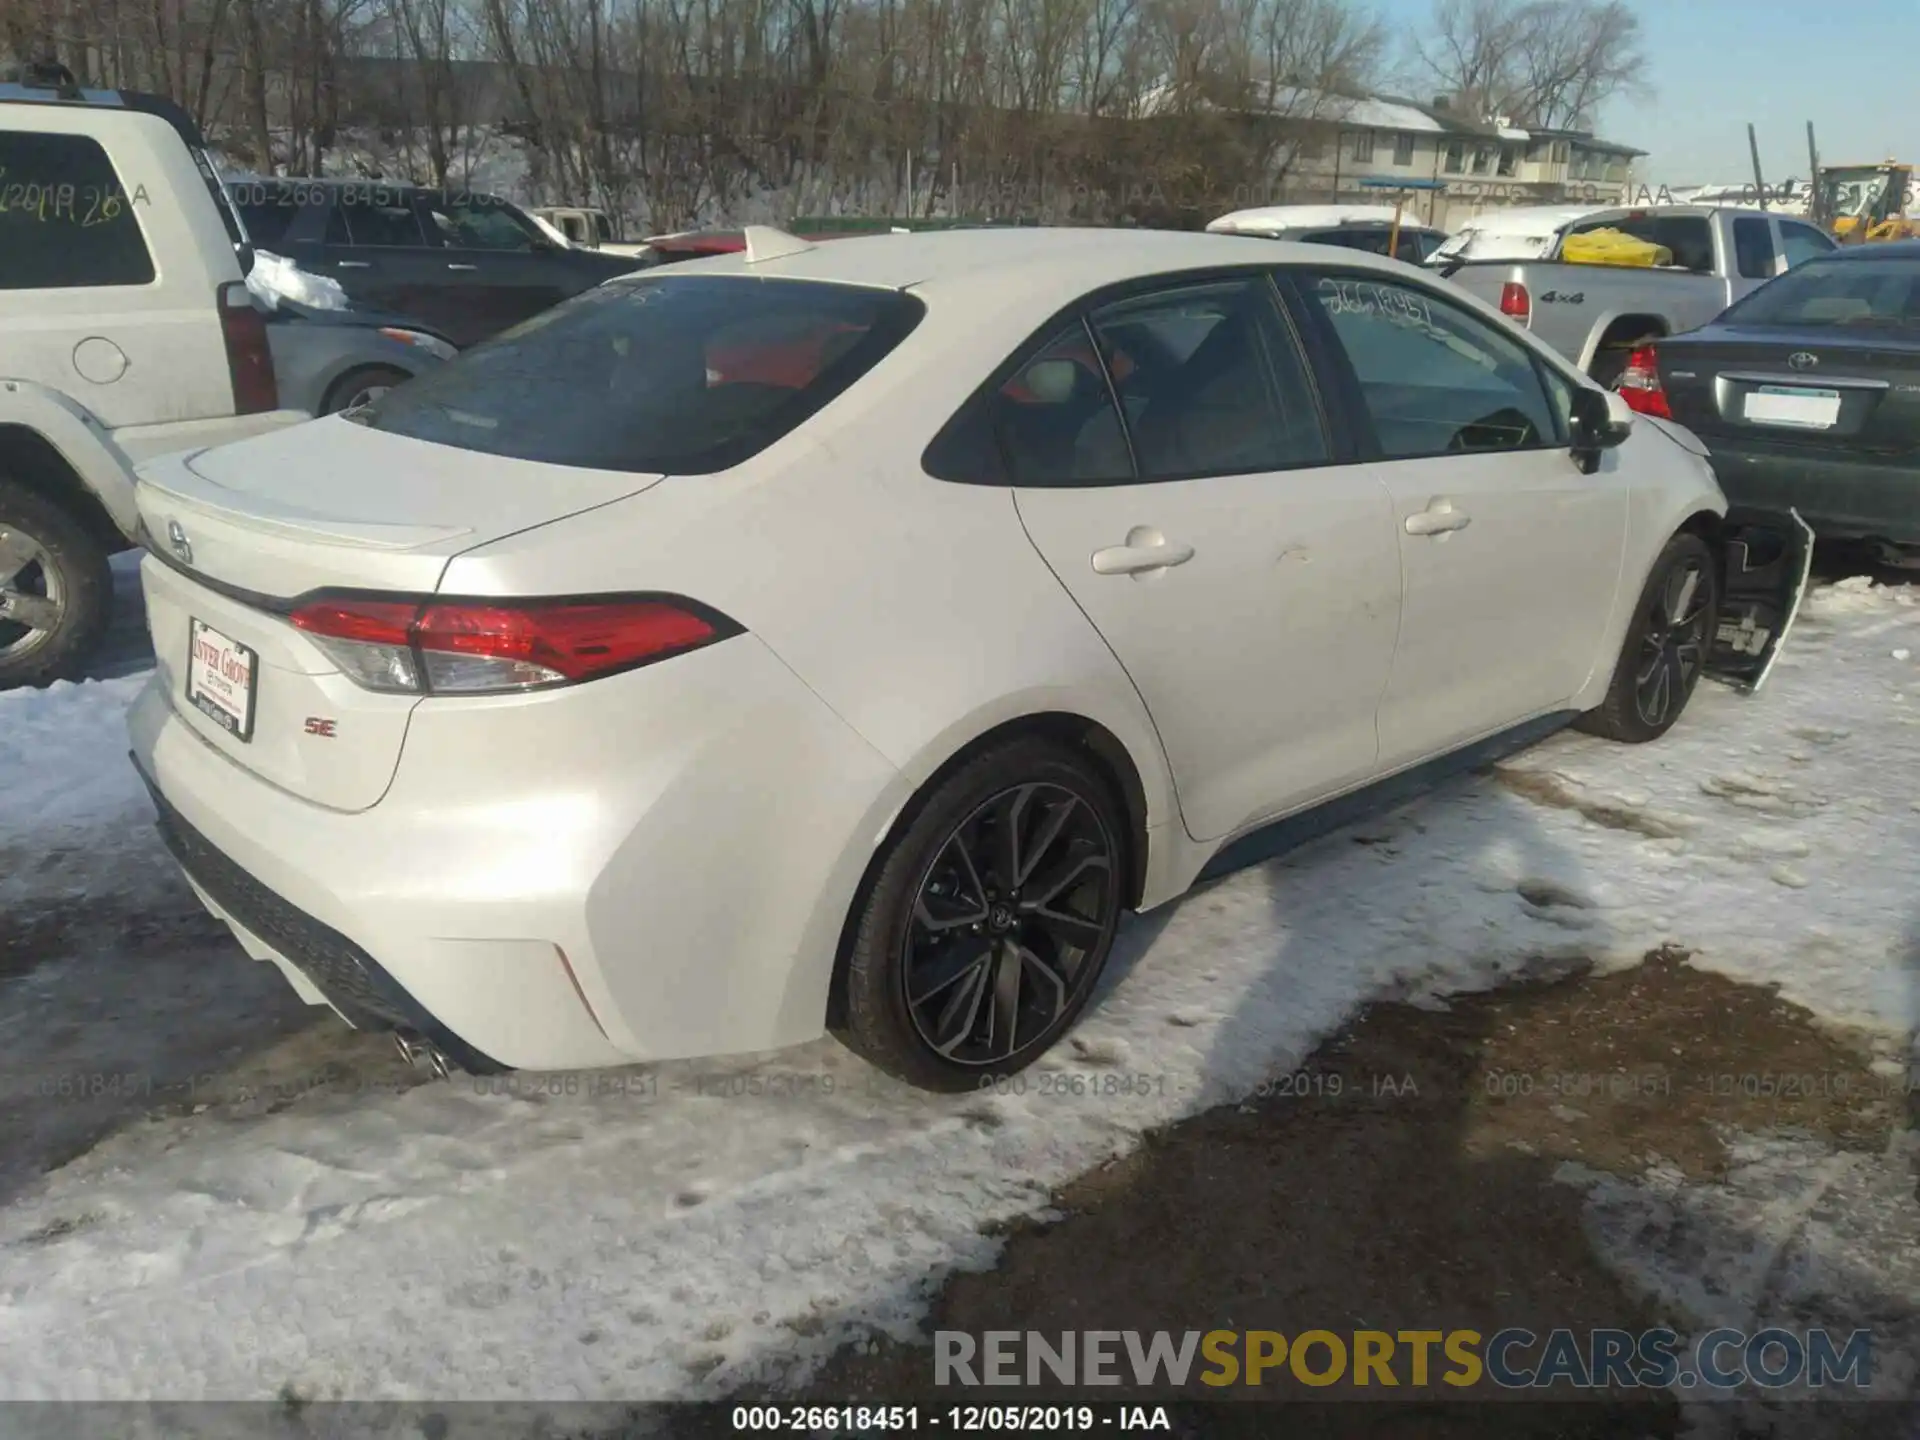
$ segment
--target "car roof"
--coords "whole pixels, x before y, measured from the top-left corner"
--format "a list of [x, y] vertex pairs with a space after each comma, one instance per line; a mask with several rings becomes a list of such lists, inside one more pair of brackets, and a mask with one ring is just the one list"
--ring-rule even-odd
[[1209, 223], [1207, 229], [1215, 233], [1260, 233], [1279, 229], [1326, 228], [1356, 222], [1391, 223], [1394, 217], [1394, 206], [1280, 205], [1246, 209], [1228, 213]]
[[1904, 240], [1843, 245], [1834, 251], [1814, 258], [1819, 261], [1889, 259], [1920, 260], [1920, 240]]
[[[1034, 304], [1057, 308], [1064, 297], [1159, 273], [1248, 265], [1301, 264], [1330, 265], [1330, 248], [1247, 236], [1137, 229], [1092, 229], [1061, 227], [1008, 227], [847, 237], [752, 263], [743, 252], [685, 262], [675, 273], [726, 274], [817, 280], [894, 289], [924, 288], [963, 293], [972, 289], [998, 302], [1029, 292]], [[1342, 250], [1337, 264], [1401, 274], [1410, 267], [1357, 250]]]

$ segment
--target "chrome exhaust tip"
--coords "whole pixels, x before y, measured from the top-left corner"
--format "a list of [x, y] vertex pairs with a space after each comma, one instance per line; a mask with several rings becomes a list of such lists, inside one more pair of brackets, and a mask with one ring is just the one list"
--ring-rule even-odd
[[439, 1048], [423, 1037], [412, 1031], [396, 1030], [395, 1035], [396, 1045], [401, 1055], [409, 1065], [417, 1068], [424, 1063], [436, 1078], [445, 1079], [450, 1078], [451, 1066], [447, 1058]]

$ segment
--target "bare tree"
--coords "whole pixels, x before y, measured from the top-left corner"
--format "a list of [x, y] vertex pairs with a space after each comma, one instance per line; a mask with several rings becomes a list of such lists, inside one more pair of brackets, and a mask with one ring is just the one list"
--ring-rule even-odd
[[1639, 19], [1623, 0], [1437, 0], [1429, 31], [1413, 43], [1411, 74], [1446, 94], [1454, 108], [1469, 114], [1507, 116], [1517, 123], [1548, 129], [1588, 124], [1605, 102], [1623, 94], [1645, 93], [1647, 63]]

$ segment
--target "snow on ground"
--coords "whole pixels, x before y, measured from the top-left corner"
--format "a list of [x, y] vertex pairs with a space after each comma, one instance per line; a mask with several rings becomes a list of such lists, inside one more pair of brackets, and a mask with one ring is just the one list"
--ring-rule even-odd
[[[1567, 734], [1512, 763], [1138, 919], [1122, 937], [1105, 997], [1067, 1045], [1005, 1094], [931, 1098], [887, 1086], [829, 1042], [755, 1060], [662, 1065], [613, 1075], [449, 1081], [396, 1094], [327, 1092], [266, 1116], [195, 1115], [152, 1121], [117, 1134], [0, 1213], [0, 1394], [12, 1398], [328, 1397], [635, 1398], [722, 1392], [820, 1357], [860, 1326], [909, 1333], [943, 1268], [991, 1266], [998, 1248], [982, 1228], [1043, 1209], [1051, 1189], [1166, 1122], [1246, 1091], [1264, 1074], [1293, 1064], [1367, 999], [1472, 989], [1576, 955], [1625, 964], [1665, 942], [1730, 975], [1774, 982], [1824, 1016], [1906, 1037], [1913, 1025], [1920, 905], [1911, 859], [1919, 836], [1920, 606], [1912, 592], [1847, 582], [1815, 594], [1771, 683], [1757, 698], [1706, 685], [1680, 727], [1662, 743], [1634, 751]], [[126, 682], [0, 697], [0, 854], [99, 843], [127, 859], [152, 852], [117, 730]], [[1620, 1191], [1592, 1202], [1629, 1218], [1638, 1201]], [[222, 950], [207, 965], [251, 964]]]

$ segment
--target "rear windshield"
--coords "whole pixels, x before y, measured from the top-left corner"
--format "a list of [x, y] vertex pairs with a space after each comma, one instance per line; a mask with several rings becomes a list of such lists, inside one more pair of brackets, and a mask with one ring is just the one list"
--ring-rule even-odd
[[901, 292], [822, 282], [665, 274], [604, 285], [553, 308], [387, 395], [352, 417], [375, 429], [483, 453], [589, 468], [675, 474], [711, 473], [739, 464], [794, 429], [868, 371], [912, 330], [925, 311], [920, 301]]
[[1674, 266], [1699, 273], [1713, 273], [1714, 257], [1711, 225], [1704, 216], [1642, 215], [1582, 222], [1567, 228], [1570, 236], [1604, 229], [1618, 231], [1636, 239], [1665, 248], [1671, 252]]
[[1812, 327], [1920, 327], [1920, 259], [1817, 260], [1800, 265], [1751, 293], [1722, 314], [1722, 322], [1749, 325]]

